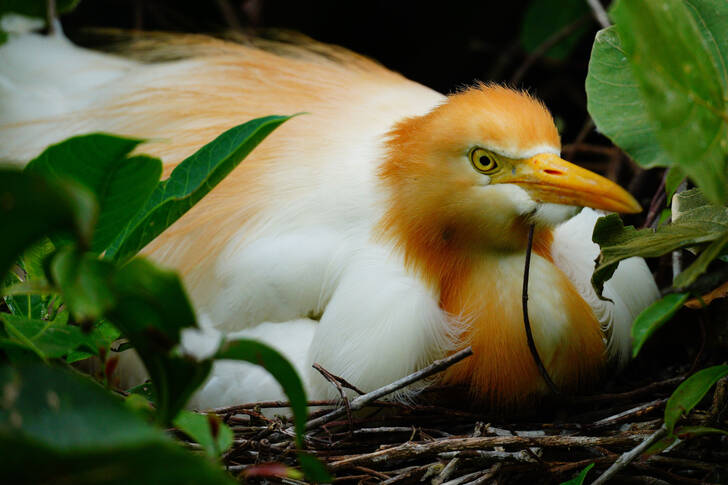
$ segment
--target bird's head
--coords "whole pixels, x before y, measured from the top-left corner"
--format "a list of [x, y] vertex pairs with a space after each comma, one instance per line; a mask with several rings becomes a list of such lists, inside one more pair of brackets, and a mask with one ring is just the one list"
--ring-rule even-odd
[[541, 102], [526, 93], [495, 85], [482, 84], [448, 97], [447, 101], [424, 116], [409, 118], [399, 123], [389, 134], [387, 159], [380, 168], [380, 176], [390, 191], [389, 208], [384, 220], [385, 228], [401, 235], [400, 241], [422, 247], [467, 247], [506, 250], [525, 247], [528, 226], [534, 222], [538, 228], [548, 229], [574, 215], [581, 206], [611, 211], [633, 213], [642, 209], [630, 194], [609, 180], [560, 158], [560, 139], [551, 115]]

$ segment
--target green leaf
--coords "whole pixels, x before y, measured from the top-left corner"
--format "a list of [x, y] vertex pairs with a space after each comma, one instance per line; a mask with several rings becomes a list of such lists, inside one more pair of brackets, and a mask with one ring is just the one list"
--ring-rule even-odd
[[630, 65], [616, 31], [616, 27], [612, 26], [597, 33], [592, 50], [585, 86], [587, 94], [587, 108], [598, 129], [626, 152], [639, 164], [645, 167], [672, 166], [672, 161], [659, 144], [653, 123], [648, 114], [638, 86], [634, 79]]
[[[529, 5], [524, 17], [520, 38], [525, 50], [531, 53], [552, 36], [589, 13], [589, 6], [582, 0], [534, 0]], [[584, 24], [558, 42], [546, 52], [544, 56], [561, 61], [568, 56], [588, 29], [588, 25]]]
[[[178, 415], [173, 422], [174, 426], [186, 434], [196, 442], [200, 444], [207, 454], [218, 457], [233, 445], [233, 433], [229, 426], [219, 421], [219, 418], [215, 415], [207, 415], [183, 410]], [[211, 426], [210, 419], [218, 420], [216, 425], [217, 429], [217, 437], [213, 438], [213, 431]]]
[[631, 332], [632, 336], [632, 358], [636, 357], [644, 344], [651, 335], [665, 323], [671, 319], [674, 314], [678, 311], [689, 298], [690, 294], [674, 293], [666, 296], [655, 302], [640, 313], [635, 320], [632, 326]]
[[710, 205], [700, 196], [698, 191], [691, 190], [679, 194], [674, 203], [673, 212], [675, 217], [672, 223], [658, 227], [656, 231], [649, 229], [636, 230], [633, 226], [624, 226], [619, 216], [614, 214], [598, 219], [592, 237], [593, 241], [599, 244], [601, 251], [592, 278], [592, 283], [599, 296], [601, 294], [604, 282], [612, 276], [619, 262], [624, 259], [635, 256], [646, 257], [658, 257], [676, 249], [695, 246], [718, 241], [703, 258], [698, 258], [688, 270], [688, 274], [679, 278], [676, 282], [692, 281], [704, 271], [710, 261], [716, 257], [723, 246], [721, 242], [728, 232], [728, 210], [724, 207]]
[[595, 464], [591, 463], [583, 469], [581, 471], [577, 476], [572, 479], [562, 483], [561, 485], [582, 485], [584, 482], [589, 471], [593, 468]]
[[700, 426], [682, 426], [675, 429], [674, 434], [670, 434], [653, 444], [642, 454], [642, 459], [662, 452], [665, 450], [678, 440], [686, 440], [700, 436], [720, 434], [724, 435], [728, 435], [728, 431], [710, 427]]
[[68, 306], [71, 313], [76, 321], [93, 321], [102, 317], [115, 303], [115, 298], [110, 285], [115, 269], [112, 263], [100, 260], [92, 254], [78, 252], [74, 247], [70, 246], [58, 252], [51, 262], [50, 270], [54, 280], [62, 292], [64, 300]]
[[95, 195], [99, 206], [99, 215], [91, 248], [94, 252], [101, 252], [113, 241], [147, 201], [159, 182], [162, 170], [161, 160], [145, 156], [128, 156], [142, 141], [137, 139], [123, 138], [105, 134], [91, 134], [70, 138], [48, 148], [27, 166], [26, 171], [56, 179], [70, 179], [83, 185]]
[[[6, 13], [17, 13], [31, 17], [46, 18], [47, 0], [0, 0], [0, 17]], [[65, 13], [71, 11], [76, 7], [80, 0], [56, 0], [56, 11], [59, 13]]]
[[642, 166], [678, 166], [702, 188], [710, 200], [717, 203], [726, 201], [726, 155], [728, 148], [725, 101], [725, 75], [728, 4], [707, 0], [688, 2], [681, 0], [662, 0], [658, 2], [633, 2], [624, 0], [616, 3], [612, 11], [618, 36], [613, 29], [601, 35], [610, 42], [595, 42], [587, 83], [590, 111], [599, 129], [628, 152]]
[[162, 270], [142, 259], [135, 259], [117, 271], [113, 278], [112, 286], [117, 304], [105, 315], [126, 336], [141, 358], [151, 378], [156, 398], [158, 422], [167, 424], [175, 417], [194, 391], [205, 379], [211, 368], [211, 361], [198, 361], [186, 355], [180, 355], [174, 351], [181, 338], [180, 333], [183, 328], [197, 328], [194, 312], [177, 275], [173, 272]]
[[280, 116], [270, 116], [250, 121], [226, 131], [176, 167], [168, 179], [159, 184], [141, 211], [132, 220], [108, 250], [107, 255], [119, 261], [127, 261], [184, 214], [221, 181], [271, 132], [290, 117]]
[[[210, 461], [186, 451], [127, 407], [122, 402], [91, 381], [54, 367], [36, 365], [19, 368], [0, 367], [0, 387], [4, 393], [0, 405], [0, 454], [3, 458], [3, 481], [9, 483], [48, 484], [65, 483], [97, 485], [104, 484], [126, 485], [130, 483], [189, 484], [231, 484], [236, 483], [218, 467]], [[38, 466], [38, 456], [43, 458], [43, 466]]]
[[[252, 340], [240, 339], [224, 343], [215, 356], [215, 359], [222, 359], [243, 360], [263, 367], [279, 382], [289, 401], [293, 410], [296, 434], [296, 444], [300, 451], [303, 447], [303, 437], [307, 415], [307, 400], [303, 385], [294, 367], [276, 350], [262, 343]], [[311, 456], [300, 452], [298, 458], [302, 468], [308, 480], [318, 482], [330, 482], [331, 478], [325, 468], [318, 460]]]
[[69, 325], [64, 322], [53, 322], [30, 319], [8, 314], [0, 314], [0, 318], [11, 340], [27, 347], [44, 360], [62, 357], [79, 348], [84, 348], [95, 353], [97, 348], [95, 340], [76, 326]]
[[710, 263], [723, 253], [723, 250], [728, 243], [728, 232], [712, 242], [700, 252], [699, 256], [689, 266], [674, 279], [673, 286], [676, 288], [686, 288], [691, 284], [702, 274], [706, 271]]
[[150, 380], [143, 383], [128, 389], [129, 395], [137, 395], [144, 398], [147, 401], [151, 403], [156, 403], [156, 398], [154, 395], [154, 390], [152, 386]]
[[23, 254], [17, 263], [16, 271], [12, 271], [7, 274], [3, 291], [4, 299], [11, 313], [24, 316], [31, 319], [53, 319], [49, 311], [49, 307], [53, 306], [57, 299], [46, 278], [44, 266], [45, 259], [55, 250], [53, 244], [44, 237], [40, 242], [29, 247]]
[[664, 418], [666, 427], [670, 433], [672, 433], [678, 420], [693, 409], [717, 381], [728, 374], [728, 365], [720, 365], [707, 368], [697, 372], [681, 383], [668, 400], [666, 405]]
[[94, 352], [87, 352], [76, 349], [68, 354], [65, 359], [67, 363], [71, 363], [79, 361], [98, 354], [100, 349], [109, 350], [112, 343], [116, 341], [120, 336], [119, 330], [106, 320], [101, 320], [94, 323], [91, 327], [88, 335], [94, 345]]
[[294, 367], [276, 350], [262, 343], [247, 339], [237, 339], [225, 343], [217, 353], [214, 359], [226, 359], [246, 361], [264, 368], [280, 383], [290, 403], [294, 416], [297, 447], [302, 448], [302, 438], [307, 417], [307, 400], [303, 385]]
[[311, 455], [304, 452], [299, 451], [297, 456], [305, 477], [309, 482], [316, 483], [332, 483], [333, 478], [325, 467], [318, 459]]
[[0, 232], [3, 236], [0, 240], [0, 280], [2, 280], [12, 264], [24, 250], [46, 235], [62, 232], [74, 233], [82, 244], [90, 241], [96, 217], [96, 208], [93, 196], [81, 187], [67, 183], [52, 181], [8, 168], [0, 169]]

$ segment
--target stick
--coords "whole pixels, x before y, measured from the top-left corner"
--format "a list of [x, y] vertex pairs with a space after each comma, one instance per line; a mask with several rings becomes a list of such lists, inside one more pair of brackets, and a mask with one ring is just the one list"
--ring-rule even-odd
[[589, 15], [584, 15], [556, 32], [549, 37], [528, 55], [509, 82], [514, 85], [518, 84], [532, 65], [550, 49], [555, 45], [584, 25], [589, 18]]
[[48, 34], [52, 37], [56, 32], [56, 19], [57, 15], [56, 2], [55, 0], [47, 0], [46, 4], [47, 8], [46, 15]]
[[620, 446], [631, 445], [646, 438], [645, 434], [600, 437], [578, 436], [544, 436], [540, 437], [500, 436], [465, 438], [451, 438], [421, 443], [405, 443], [401, 445], [365, 454], [345, 458], [329, 464], [329, 470], [337, 470], [355, 466], [379, 463], [400, 459], [411, 459], [416, 457], [447, 452], [465, 450], [474, 450], [499, 446], [517, 445], [524, 447], [582, 447], [605, 446]]
[[[446, 358], [436, 361], [424, 368], [383, 387], [358, 397], [350, 402], [350, 409], [353, 411], [360, 409], [369, 403], [417, 381], [439, 372], [447, 368], [463, 359], [472, 355], [472, 349], [468, 347]], [[311, 429], [322, 425], [346, 413], [345, 408], [338, 408], [327, 414], [318, 418], [311, 420], [306, 423], [306, 429]]]
[[597, 485], [604, 484], [623, 468], [645, 451], [647, 448], [667, 434], [667, 430], [664, 425], [656, 431], [641, 443], [630, 451], [623, 454], [600, 476], [591, 485]]
[[341, 394], [341, 387], [344, 387], [354, 391], [360, 395], [364, 395], [365, 393], [352, 384], [346, 380], [330, 372], [318, 363], [314, 363], [312, 367], [320, 373], [321, 373], [324, 378], [336, 385]]
[[597, 421], [592, 424], [587, 426], [590, 429], [608, 426], [632, 417], [643, 415], [656, 409], [662, 406], [667, 402], [668, 398], [663, 398], [654, 400], [619, 413], [602, 419]]
[[611, 23], [608, 17], [607, 13], [599, 0], [586, 0], [592, 10], [594, 16], [598, 23], [604, 28], [610, 27]]
[[535, 225], [531, 224], [529, 230], [524, 272], [523, 280], [522, 299], [523, 320], [529, 349], [534, 360], [542, 377], [548, 386], [555, 395], [561, 395], [556, 385], [552, 380], [541, 359], [535, 344], [531, 328], [528, 312], [528, 288], [530, 263], [533, 241], [533, 237]]

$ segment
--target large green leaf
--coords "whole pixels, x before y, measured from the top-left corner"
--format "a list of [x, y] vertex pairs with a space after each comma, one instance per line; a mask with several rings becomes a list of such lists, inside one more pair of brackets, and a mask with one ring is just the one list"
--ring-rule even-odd
[[129, 153], [143, 141], [136, 139], [123, 138], [105, 134], [91, 134], [71, 138], [49, 147], [26, 167], [27, 172], [45, 175], [55, 179], [67, 178], [84, 185], [96, 196], [100, 211], [91, 248], [94, 252], [101, 252], [116, 238], [130, 220], [142, 207], [157, 186], [162, 172], [162, 164], [158, 159], [142, 156], [129, 157]]
[[720, 0], [663, 0], [652, 2], [635, 2], [622, 0], [612, 10], [618, 36], [613, 28], [601, 33], [594, 45], [587, 83], [589, 110], [599, 129], [629, 153], [639, 163], [645, 166], [677, 165], [701, 187], [713, 202], [724, 202], [727, 194], [726, 154], [728, 150], [725, 97], [726, 37], [728, 33], [728, 4]]
[[[524, 16], [520, 37], [522, 45], [528, 52], [532, 52], [552, 36], [564, 28], [578, 21], [581, 17], [589, 14], [589, 8], [584, 0], [534, 0], [529, 5]], [[545, 53], [546, 57], [559, 60], [566, 58], [571, 52], [588, 29], [588, 25], [582, 25], [554, 45]]]
[[[19, 368], [0, 367], [0, 387], [4, 393], [0, 405], [0, 454], [3, 458], [2, 477], [4, 483], [31, 484], [111, 484], [126, 485], [130, 483], [187, 484], [235, 484], [219, 467], [205, 459], [188, 452], [172, 441], [161, 431], [147, 424], [143, 418], [124, 406], [122, 402], [92, 382], [57, 368], [38, 365]], [[44, 466], [37, 466], [41, 457]]]
[[690, 296], [690, 294], [674, 293], [667, 295], [654, 303], [645, 309], [638, 315], [633, 324], [631, 329], [632, 339], [632, 356], [636, 357], [644, 344], [651, 335], [664, 324], [671, 319], [674, 314], [680, 309]]
[[113, 243], [107, 254], [120, 261], [126, 261], [141, 250], [148, 243], [177, 220], [220, 182], [271, 132], [290, 117], [282, 116], [269, 116], [250, 121], [226, 131], [176, 167], [168, 179], [159, 184], [139, 214], [133, 218], [124, 231]]
[[167, 425], [175, 417], [194, 391], [205, 379], [211, 368], [211, 361], [197, 361], [191, 357], [177, 354], [174, 349], [180, 342], [182, 328], [197, 327], [194, 313], [180, 281], [175, 273], [163, 270], [142, 259], [135, 259], [117, 271], [113, 277], [112, 287], [116, 300], [115, 306], [106, 313], [107, 318], [127, 337], [140, 356], [151, 378], [156, 400], [158, 421]]
[[96, 207], [93, 197], [82, 187], [67, 183], [47, 180], [36, 175], [26, 174], [11, 168], [0, 168], [0, 246], [0, 282], [12, 264], [24, 250], [46, 235], [62, 232], [73, 233], [82, 244], [87, 244], [90, 240], [96, 218]]
[[728, 365], [720, 365], [707, 368], [697, 372], [681, 383], [668, 400], [665, 410], [664, 418], [666, 427], [670, 433], [672, 433], [678, 420], [683, 416], [691, 411], [695, 405], [697, 405], [714, 384], [720, 379], [728, 375]]
[[707, 268], [707, 264], [719, 254], [728, 230], [728, 209], [710, 204], [702, 198], [697, 190], [680, 193], [676, 199], [676, 207], [677, 215], [671, 224], [662, 225], [655, 231], [648, 229], [637, 230], [632, 226], [624, 226], [619, 216], [614, 214], [598, 219], [593, 232], [593, 241], [599, 244], [601, 249], [591, 282], [600, 296], [605, 281], [611, 278], [619, 262], [624, 259], [635, 256], [648, 257], [657, 257], [676, 249], [695, 246], [716, 241], [715, 245], [708, 247], [706, 256], [700, 257], [675, 280], [676, 287], [681, 288], [689, 284]]
[[646, 167], [665, 166], [671, 165], [672, 161], [658, 143], [655, 129], [646, 109], [637, 84], [633, 77], [631, 68], [616, 31], [616, 27], [613, 26], [598, 32], [595, 38], [586, 79], [587, 107], [598, 129], [619, 146], [641, 165]]

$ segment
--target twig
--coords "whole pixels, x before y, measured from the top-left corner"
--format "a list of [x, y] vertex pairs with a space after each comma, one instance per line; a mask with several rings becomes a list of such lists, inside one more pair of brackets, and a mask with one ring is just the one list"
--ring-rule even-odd
[[46, 16], [47, 23], [48, 35], [53, 36], [56, 32], [56, 19], [57, 15], [56, 0], [47, 0], [46, 4], [47, 6]]
[[[424, 368], [383, 387], [358, 397], [349, 403], [352, 411], [360, 409], [369, 403], [382, 397], [441, 371], [447, 368], [463, 359], [472, 355], [472, 349], [468, 347], [446, 358], [436, 361]], [[306, 423], [306, 429], [311, 429], [324, 424], [342, 415], [347, 411], [343, 408], [338, 408], [327, 414], [318, 418], [311, 420]]]
[[[343, 383], [349, 384], [346, 381], [331, 373], [324, 368], [319, 363], [314, 363], [312, 367], [320, 373], [324, 378], [335, 386], [339, 394], [345, 409], [350, 433], [353, 433], [353, 419], [348, 397], [342, 387]], [[359, 392], [360, 395], [364, 393]]]
[[381, 479], [386, 480], [390, 478], [389, 476], [385, 474], [372, 469], [360, 466], [356, 467], [354, 467], [354, 470], [360, 471], [368, 474], [373, 475]]
[[406, 481], [407, 483], [411, 483], [414, 476], [430, 468], [434, 464], [427, 464], [427, 465], [408, 467], [403, 470], [395, 476], [381, 482], [381, 485], [392, 485], [401, 482]]
[[226, 22], [230, 28], [236, 31], [241, 32], [244, 30], [236, 13], [229, 0], [217, 0], [217, 4], [220, 11]]
[[536, 347], [531, 328], [528, 312], [528, 289], [530, 262], [533, 243], [533, 237], [535, 225], [531, 224], [529, 228], [528, 239], [528, 243], [525, 258], [525, 264], [523, 280], [522, 297], [522, 304], [523, 318], [527, 341], [533, 359], [542, 377], [548, 386], [555, 395], [560, 395], [558, 388], [551, 378], [542, 361]]
[[495, 475], [500, 469], [502, 465], [497, 463], [487, 470], [474, 472], [444, 483], [443, 485], [474, 485], [482, 483], [494, 477]]
[[590, 17], [585, 15], [565, 26], [550, 36], [528, 55], [524, 61], [512, 77], [510, 82], [515, 85], [519, 83], [533, 64], [555, 45], [574, 32], [588, 21]]
[[468, 482], [467, 485], [478, 485], [484, 483], [492, 478], [499, 472], [502, 465], [501, 463], [496, 463], [481, 476], [475, 480]]
[[609, 18], [606, 11], [599, 0], [586, 0], [591, 9], [594, 17], [597, 21], [603, 28], [608, 28], [611, 24]]
[[452, 451], [471, 450], [501, 446], [515, 445], [525, 447], [582, 447], [605, 446], [621, 446], [630, 445], [645, 438], [645, 434], [638, 433], [602, 437], [580, 436], [546, 436], [538, 437], [502, 436], [467, 438], [451, 438], [422, 443], [408, 443], [366, 454], [352, 456], [330, 463], [329, 468], [335, 470], [356, 466], [390, 461], [400, 459], [411, 459], [416, 457]]
[[355, 386], [343, 378], [336, 375], [330, 372], [318, 363], [314, 363], [312, 367], [324, 376], [324, 378], [335, 384], [339, 390], [343, 387], [347, 388], [354, 391], [360, 395], [364, 395], [366, 393]]
[[623, 468], [645, 451], [647, 448], [667, 434], [667, 429], [664, 425], [656, 431], [641, 443], [628, 452], [623, 454], [601, 475], [591, 484], [593, 485], [599, 485], [605, 483]]
[[566, 159], [569, 160], [571, 159], [576, 151], [581, 148], [582, 145], [588, 134], [594, 129], [595, 125], [591, 117], [587, 117], [587, 118], [579, 132], [577, 136], [571, 144], [564, 146], [562, 150]]
[[661, 208], [665, 202], [666, 196], [665, 185], [668, 171], [666, 170], [656, 191], [651, 201], [645, 221], [642, 228], [652, 227], [654, 222], [656, 221]]
[[514, 452], [502, 451], [467, 450], [447, 452], [438, 454], [439, 458], [452, 458], [452, 461], [458, 463], [464, 459], [474, 460], [488, 462], [511, 462], [534, 463], [539, 460], [533, 458], [526, 449]]
[[712, 422], [718, 423], [726, 405], [728, 402], [728, 376], [718, 381], [715, 389], [713, 398], [710, 409], [708, 413]]
[[[436, 478], [432, 479], [432, 485], [440, 485], [452, 475], [459, 465], [460, 461], [460, 457], [457, 454], [461, 452], [452, 452], [454, 456], [449, 456], [446, 458], [451, 458], [449, 462]], [[482, 422], [478, 422], [475, 426], [472, 436], [475, 437], [481, 437], [484, 427]]]
[[643, 404], [606, 418], [600, 419], [587, 427], [591, 429], [609, 426], [614, 424], [636, 416], [640, 416], [652, 411], [662, 406], [668, 401], [667, 397], [662, 399], [659, 399]]
[[674, 377], [658, 382], [652, 383], [634, 390], [621, 393], [609, 393], [580, 397], [576, 397], [571, 404], [582, 406], [585, 404], [608, 402], [612, 402], [620, 400], [627, 400], [636, 399], [644, 395], [652, 395], [656, 390], [664, 388], [669, 388], [673, 389], [684, 380], [684, 377]]

